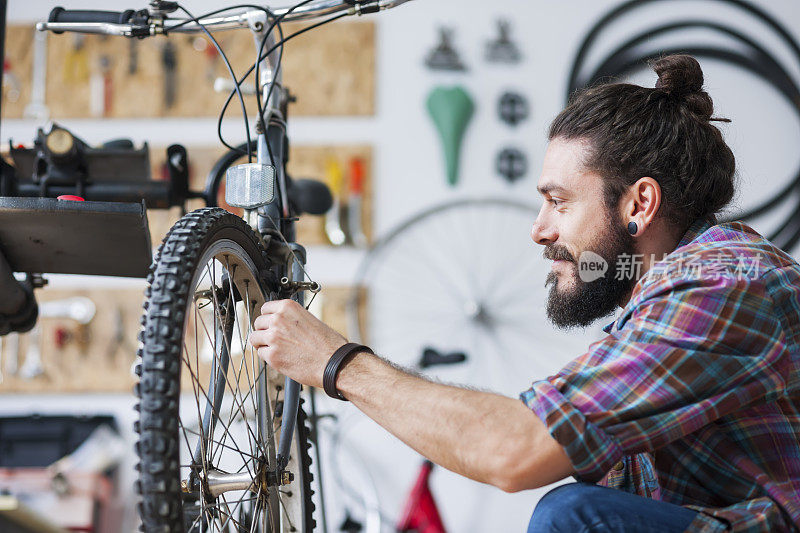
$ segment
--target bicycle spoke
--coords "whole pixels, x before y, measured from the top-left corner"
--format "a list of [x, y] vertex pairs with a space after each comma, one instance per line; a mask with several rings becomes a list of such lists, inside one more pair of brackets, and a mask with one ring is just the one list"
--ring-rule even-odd
[[[199, 391], [211, 405], [212, 414], [213, 413], [217, 416], [217, 420], [221, 425], [222, 423], [225, 433], [230, 433], [228, 426], [221, 420], [212, 402], [208, 397], [206, 392], [202, 388], [198, 388]], [[199, 384], [199, 381], [190, 366], [187, 367], [193, 379], [193, 383], [196, 382]], [[246, 460], [244, 456], [244, 452], [236, 446], [234, 441], [234, 446], [237, 452], [241, 456], [243, 460]], [[207, 442], [204, 437], [201, 443], [202, 446], [202, 442]], [[202, 421], [202, 417], [198, 418]], [[208, 470], [206, 464], [206, 471]], [[213, 439], [211, 439], [214, 443]]]
[[[464, 293], [450, 281], [450, 277], [447, 271], [442, 271], [439, 267], [435, 267], [423, 257], [412, 258], [401, 254], [392, 256], [385, 261], [387, 268], [395, 268], [402, 272], [403, 277], [414, 279], [418, 281], [435, 282], [444, 293], [456, 297], [464, 298]], [[433, 272], [433, 275], [424, 272], [416, 275], [409, 273], [409, 269], [414, 270], [420, 269], [422, 267]]]
[[259, 515], [259, 511], [262, 502], [261, 498], [262, 490], [262, 484], [259, 484], [255, 499], [255, 507], [252, 514], [251, 525], [249, 533], [254, 533], [254, 528], [257, 522], [257, 518]]
[[[244, 340], [241, 337], [241, 329], [240, 332], [240, 338], [243, 348], [243, 360], [245, 359], [248, 350], [250, 354], [250, 359], [254, 374], [256, 370], [256, 358], [254, 354], [255, 349], [251, 346], [246, 349], [252, 326], [251, 303], [249, 290], [250, 288], [249, 283], [245, 282], [245, 295], [244, 304], [246, 315], [246, 332]], [[260, 386], [263, 371], [267, 366], [261, 363], [258, 374], [251, 383], [251, 387], [247, 394], [250, 395], [254, 408], [256, 424], [256, 433], [261, 440], [264, 437], [263, 428], [261, 427], [262, 415], [261, 411], [257, 408], [258, 398], [252, 394], [254, 387]], [[252, 305], [255, 305], [255, 300]]]
[[284, 499], [278, 498], [278, 500], [284, 515], [289, 523], [290, 529], [290, 531], [295, 531], [297, 530], [292, 521], [289, 513], [283, 500]]
[[[216, 319], [221, 323], [223, 322], [219, 313], [220, 306], [216, 295], [216, 291], [212, 290], [211, 293], [214, 300], [214, 310], [216, 315]], [[236, 388], [232, 386], [226, 372], [223, 375], [227, 384], [235, 403], [236, 393], [238, 387], [238, 381]], [[223, 341], [227, 350], [229, 362], [230, 365], [231, 352], [229, 339], [227, 339], [227, 335], [223, 335]], [[243, 419], [246, 419], [244, 407], [241, 403], [238, 405]], [[250, 427], [246, 426], [251, 435], [256, 443], [258, 442]], [[228, 296], [233, 299], [233, 293]]]
[[[234, 369], [234, 375], [238, 391], [238, 385], [241, 381], [242, 367], [244, 366], [247, 377], [248, 389], [248, 395], [252, 390], [254, 384], [250, 381], [249, 372], [245, 363], [246, 361], [246, 355], [243, 351], [238, 370]], [[229, 279], [231, 295], [233, 294], [232, 276], [229, 269]], [[245, 410], [244, 406], [245, 398], [242, 397], [240, 392], [240, 403], [242, 410]], [[253, 401], [253, 409], [257, 419], [258, 409]], [[234, 329], [239, 329], [236, 323], [236, 315], [234, 315]], [[229, 424], [235, 415], [232, 409], [231, 416], [229, 419]], [[253, 450], [253, 442], [248, 441], [252, 452]], [[239, 330], [240, 338], [242, 333]], [[258, 446], [258, 442], [256, 440], [256, 446]]]
[[[212, 442], [229, 450], [234, 451], [253, 460], [258, 460], [258, 457], [247, 453], [227, 444], [223, 444], [219, 441], [208, 439], [208, 441]], [[187, 428], [185, 428], [185, 431], [190, 434], [200, 437], [202, 437], [202, 434]]]
[[240, 498], [234, 506], [233, 512], [230, 511], [229, 503], [227, 501], [224, 494], [220, 496], [223, 501], [227, 511], [228, 517], [221, 527], [221, 530], [224, 529], [228, 522], [232, 522], [236, 527], [238, 531], [243, 531], [243, 527], [241, 525], [237, 520], [233, 518], [235, 512], [239, 507], [242, 501]]
[[[231, 392], [232, 400], [235, 404], [236, 400], [236, 393], [234, 388], [231, 384], [228, 378], [227, 371], [223, 375], [224, 380]], [[246, 419], [246, 417], [243, 406], [240, 404], [239, 406], [243, 419]], [[208, 335], [208, 329], [201, 316], [200, 320], [207, 335]], [[252, 434], [252, 430], [248, 427], [248, 431]], [[219, 415], [217, 412], [218, 421], [222, 422], [219, 419]], [[230, 351], [228, 351], [229, 355], [230, 358]], [[212, 295], [214, 292], [212, 289]], [[213, 402], [212, 404], [212, 410], [213, 408]], [[216, 358], [216, 352], [215, 355]]]
[[[205, 439], [201, 433], [200, 438], [201, 453], [200, 454], [204, 473], [208, 472], [207, 452]], [[197, 387], [195, 386], [196, 380], [191, 380], [192, 385], [194, 392], [194, 396], [197, 409], [198, 420], [202, 430], [202, 416], [200, 413], [200, 400]], [[188, 361], [188, 349], [184, 340], [182, 353], [186, 352], [186, 358]], [[194, 449], [190, 447], [188, 450], [190, 456], [194, 454]], [[180, 413], [178, 417], [178, 421], [182, 426]], [[197, 357], [197, 350], [196, 353], [196, 359]], [[190, 480], [191, 476], [189, 476]]]

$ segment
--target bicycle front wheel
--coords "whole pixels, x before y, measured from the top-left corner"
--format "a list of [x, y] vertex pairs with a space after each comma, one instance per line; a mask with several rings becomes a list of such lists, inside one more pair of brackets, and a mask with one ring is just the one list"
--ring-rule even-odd
[[214, 531], [309, 532], [314, 528], [308, 435], [302, 408], [299, 412], [286, 474], [275, 469], [283, 405], [282, 397], [283, 377], [259, 359], [247, 339], [262, 304], [278, 291], [263, 280], [272, 267], [258, 235], [240, 218], [218, 208], [204, 208], [187, 214], [173, 226], [161, 245], [149, 274], [142, 325], [137, 409], [141, 412], [135, 429], [139, 434], [136, 450], [140, 459], [137, 489], [142, 498], [139, 507], [144, 531], [187, 532]]

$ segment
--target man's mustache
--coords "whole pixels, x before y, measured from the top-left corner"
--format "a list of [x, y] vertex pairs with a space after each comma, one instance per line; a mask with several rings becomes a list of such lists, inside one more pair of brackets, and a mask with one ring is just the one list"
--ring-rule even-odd
[[552, 245], [546, 245], [543, 254], [544, 258], [551, 260], [564, 260], [572, 262], [576, 262], [572, 256], [566, 248]]

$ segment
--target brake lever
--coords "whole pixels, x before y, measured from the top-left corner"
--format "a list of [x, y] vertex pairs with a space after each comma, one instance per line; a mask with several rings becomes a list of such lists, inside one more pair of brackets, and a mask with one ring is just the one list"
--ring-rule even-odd
[[149, 5], [148, 10], [151, 16], [158, 16], [162, 19], [164, 15], [177, 11], [179, 6], [178, 2], [162, 0], [151, 0]]

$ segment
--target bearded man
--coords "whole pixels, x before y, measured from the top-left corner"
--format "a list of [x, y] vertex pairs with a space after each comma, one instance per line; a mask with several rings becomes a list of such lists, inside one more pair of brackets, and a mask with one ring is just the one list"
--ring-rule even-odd
[[[293, 301], [265, 303], [250, 340], [262, 359], [293, 379], [349, 401], [420, 454], [457, 473], [511, 492], [539, 487], [573, 476], [578, 482], [559, 486], [541, 499], [533, 513], [528, 531], [789, 531], [800, 526], [800, 370], [800, 265], [742, 222], [717, 223], [716, 216], [734, 197], [735, 159], [714, 123], [712, 98], [703, 90], [703, 70], [691, 56], [665, 56], [652, 65], [659, 77], [654, 89], [628, 84], [605, 84], [579, 91], [552, 123], [538, 190], [545, 200], [532, 228], [532, 238], [554, 262], [545, 282], [551, 286], [546, 308], [551, 321], [562, 329], [587, 325], [622, 308], [602, 338], [553, 376], [537, 381], [517, 399], [433, 382], [403, 370], [362, 347], [353, 346]], [[589, 280], [583, 265], [604, 263], [605, 273]]]

